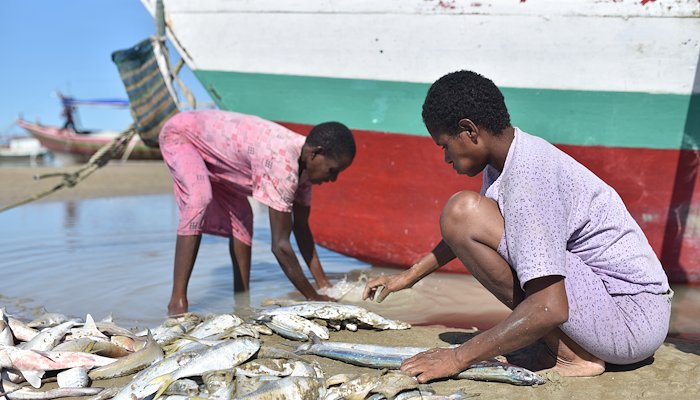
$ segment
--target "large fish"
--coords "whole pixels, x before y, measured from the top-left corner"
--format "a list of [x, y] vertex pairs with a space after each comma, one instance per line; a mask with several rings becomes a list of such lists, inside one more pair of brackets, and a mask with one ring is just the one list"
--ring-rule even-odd
[[45, 371], [52, 370], [60, 370], [78, 367], [91, 368], [106, 365], [115, 361], [114, 359], [93, 354], [78, 352], [58, 352], [54, 351], [42, 352], [30, 350], [26, 350], [11, 346], [0, 345], [0, 368], [6, 368], [20, 371], [22, 375], [33, 387], [38, 388], [41, 386], [41, 380]]
[[155, 378], [174, 371], [181, 366], [186, 364], [196, 357], [198, 353], [184, 353], [178, 355], [162, 359], [162, 360], [139, 372], [132, 378], [130, 383], [122, 388], [113, 398], [115, 400], [130, 400], [146, 398], [156, 392], [161, 386], [160, 382], [151, 383]]
[[200, 376], [206, 373], [221, 370], [234, 368], [249, 359], [259, 350], [261, 343], [258, 339], [247, 337], [230, 340], [205, 350], [199, 354], [190, 361], [173, 371], [162, 375], [154, 379], [151, 383], [161, 383], [161, 388], [156, 395], [155, 400], [159, 397], [171, 383], [181, 378], [196, 376]]
[[359, 306], [346, 304], [340, 304], [332, 302], [320, 302], [310, 301], [266, 310], [261, 313], [263, 315], [272, 315], [284, 313], [289, 313], [308, 318], [315, 318], [334, 321], [343, 321], [347, 320], [359, 322], [377, 329], [393, 329], [397, 330], [410, 328], [410, 324], [400, 321], [388, 319]]
[[[299, 354], [310, 354], [333, 359], [360, 366], [375, 368], [399, 369], [404, 360], [429, 349], [426, 348], [386, 346], [336, 342], [322, 342], [318, 339], [312, 337], [313, 341], [299, 346], [295, 352]], [[535, 385], [544, 384], [545, 380], [534, 372], [514, 365], [492, 359], [475, 363], [452, 378], [509, 383], [515, 385]]]
[[66, 334], [70, 331], [72, 327], [81, 322], [79, 319], [73, 319], [46, 329], [45, 329], [29, 341], [20, 344], [16, 347], [27, 350], [46, 351], [51, 350], [59, 344]]

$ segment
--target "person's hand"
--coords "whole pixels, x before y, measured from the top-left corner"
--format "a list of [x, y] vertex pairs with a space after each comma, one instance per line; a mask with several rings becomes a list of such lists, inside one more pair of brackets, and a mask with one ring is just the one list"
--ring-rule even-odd
[[418, 354], [403, 361], [401, 367], [401, 371], [411, 376], [415, 376], [419, 383], [425, 383], [438, 378], [449, 377], [456, 375], [462, 371], [463, 369], [457, 357], [456, 349], [452, 348], [435, 348]]
[[369, 280], [364, 289], [362, 297], [365, 300], [370, 299], [377, 302], [382, 302], [389, 294], [406, 288], [410, 286], [410, 283], [400, 274], [395, 275], [381, 276]]
[[309, 297], [309, 300], [314, 301], [324, 301], [333, 302], [337, 301], [337, 300], [329, 296], [317, 293], [316, 295]]
[[329, 280], [325, 279], [322, 280], [316, 280], [316, 282], [319, 288], [322, 289], [333, 287]]

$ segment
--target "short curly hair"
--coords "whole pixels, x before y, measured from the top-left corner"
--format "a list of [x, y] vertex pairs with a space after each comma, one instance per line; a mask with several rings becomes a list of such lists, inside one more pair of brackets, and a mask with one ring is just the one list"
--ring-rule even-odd
[[458, 122], [464, 118], [468, 118], [477, 125], [486, 129], [496, 135], [500, 134], [505, 128], [510, 127], [510, 117], [502, 93], [492, 81], [479, 74], [471, 71], [461, 70], [445, 75], [433, 83], [428, 92], [422, 108], [422, 116], [424, 124], [431, 129], [453, 135], [459, 134]]
[[319, 124], [313, 127], [306, 138], [305, 144], [312, 146], [319, 146], [323, 147], [325, 151], [325, 155], [336, 160], [346, 157], [353, 161], [356, 151], [356, 144], [352, 133], [350, 129], [340, 122], [331, 121]]

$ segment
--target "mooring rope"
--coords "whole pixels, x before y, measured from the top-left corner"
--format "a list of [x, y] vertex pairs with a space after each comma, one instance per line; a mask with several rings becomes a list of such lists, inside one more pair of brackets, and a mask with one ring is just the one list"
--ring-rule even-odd
[[35, 180], [53, 177], [62, 177], [63, 181], [50, 189], [4, 207], [0, 208], [0, 213], [45, 197], [65, 187], [73, 187], [85, 179], [94, 172], [108, 163], [132, 138], [137, 133], [133, 125], [122, 132], [109, 143], [105, 144], [92, 155], [88, 161], [72, 173], [63, 172], [42, 174], [33, 176]]

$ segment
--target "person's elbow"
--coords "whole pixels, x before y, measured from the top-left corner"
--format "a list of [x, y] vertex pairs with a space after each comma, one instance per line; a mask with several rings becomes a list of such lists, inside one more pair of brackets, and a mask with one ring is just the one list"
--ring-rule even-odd
[[293, 255], [293, 251], [289, 242], [290, 241], [279, 240], [281, 241], [273, 241], [271, 246], [271, 250], [274, 256], [278, 259], [285, 259]]
[[543, 318], [546, 322], [546, 324], [552, 327], [557, 327], [563, 324], [568, 321], [569, 317], [569, 312], [568, 305], [564, 304], [564, 305], [559, 304], [557, 305], [547, 305], [543, 306], [542, 311]]

